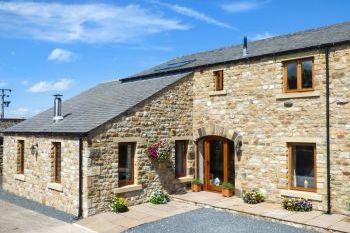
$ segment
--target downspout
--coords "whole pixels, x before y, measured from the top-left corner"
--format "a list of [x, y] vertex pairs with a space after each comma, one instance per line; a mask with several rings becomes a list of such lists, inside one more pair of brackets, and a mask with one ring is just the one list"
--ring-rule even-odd
[[329, 64], [329, 47], [326, 47], [325, 50], [326, 70], [326, 130], [327, 150], [327, 200], [327, 214], [331, 214], [331, 188], [330, 165], [330, 89]]
[[78, 218], [81, 218], [83, 214], [82, 202], [83, 188], [83, 173], [82, 169], [83, 157], [83, 138], [81, 134], [79, 137], [79, 197], [78, 206]]

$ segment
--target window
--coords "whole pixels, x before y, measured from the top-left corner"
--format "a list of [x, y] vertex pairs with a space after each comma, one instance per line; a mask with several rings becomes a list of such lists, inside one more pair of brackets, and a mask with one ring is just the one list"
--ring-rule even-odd
[[305, 191], [316, 191], [316, 148], [315, 144], [305, 144], [299, 143], [301, 144], [289, 144], [289, 163], [290, 189], [300, 190]]
[[119, 187], [132, 184], [134, 183], [134, 159], [135, 147], [135, 143], [131, 142], [127, 142], [129, 143], [119, 143], [118, 149], [119, 151], [118, 171], [119, 183]]
[[52, 145], [52, 164], [53, 164], [52, 168], [53, 174], [52, 173], [54, 183], [61, 183], [61, 160], [62, 162], [61, 153], [61, 143], [59, 142], [53, 142]]
[[313, 59], [311, 58], [306, 58], [308, 59], [303, 59], [285, 62], [284, 65], [284, 86], [285, 92], [297, 92], [310, 91], [314, 90], [314, 80], [313, 63]]
[[186, 176], [186, 166], [187, 158], [186, 160], [187, 148], [188, 142], [186, 141], [180, 140], [182, 141], [175, 141], [175, 175], [177, 178]]
[[24, 151], [25, 147], [24, 140], [18, 140], [17, 145], [17, 173], [20, 174], [24, 174]]
[[218, 91], [224, 90], [223, 89], [223, 70], [219, 70], [214, 72], [215, 80], [215, 90]]

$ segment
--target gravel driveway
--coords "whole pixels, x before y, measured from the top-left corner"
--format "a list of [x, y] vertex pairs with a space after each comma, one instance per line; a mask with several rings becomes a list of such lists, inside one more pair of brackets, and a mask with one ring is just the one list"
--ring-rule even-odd
[[205, 232], [222, 233], [234, 232], [241, 233], [311, 233], [315, 231], [313, 231], [297, 228], [291, 226], [265, 221], [230, 213], [207, 208], [204, 208], [178, 215], [140, 226], [124, 231], [130, 233], [147, 233], [151, 232], [156, 233], [174, 232], [189, 233], [201, 233]]

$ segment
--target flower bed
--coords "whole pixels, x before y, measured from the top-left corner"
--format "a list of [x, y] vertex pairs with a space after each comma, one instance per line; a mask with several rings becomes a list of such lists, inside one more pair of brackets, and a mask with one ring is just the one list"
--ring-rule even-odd
[[265, 199], [264, 194], [258, 191], [247, 191], [249, 192], [244, 192], [243, 195], [243, 199], [245, 203], [251, 204], [255, 204], [263, 202]]
[[110, 207], [111, 211], [115, 213], [119, 213], [128, 211], [128, 207], [127, 203], [125, 199], [120, 197], [115, 197], [111, 199]]
[[166, 160], [169, 159], [169, 158], [171, 154], [171, 148], [169, 144], [166, 139], [162, 139], [157, 143], [156, 143], [148, 145], [148, 149], [147, 150], [148, 156], [151, 160], [161, 162]]
[[149, 200], [152, 204], [165, 204], [169, 202], [170, 201], [170, 197], [166, 192], [159, 190], [158, 191], [152, 192], [152, 193]]
[[283, 207], [288, 210], [295, 211], [307, 212], [312, 210], [312, 202], [303, 198], [297, 198], [291, 197], [289, 198], [285, 198], [283, 201]]

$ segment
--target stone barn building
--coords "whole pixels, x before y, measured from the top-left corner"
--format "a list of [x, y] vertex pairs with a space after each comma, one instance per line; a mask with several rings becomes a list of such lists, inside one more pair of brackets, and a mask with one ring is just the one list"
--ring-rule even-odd
[[[258, 189], [266, 194], [268, 201], [279, 202], [283, 196], [305, 197], [313, 201], [315, 209], [345, 213], [350, 191], [350, 55], [350, 22], [339, 24], [266, 39], [180, 57], [127, 78], [100, 84], [63, 103], [60, 111], [60, 97], [56, 96], [56, 107], [48, 110], [7, 130], [5, 139], [4, 164], [4, 189], [16, 194], [73, 214], [85, 216], [108, 210], [109, 200], [114, 196], [125, 196], [130, 204], [145, 202], [152, 191], [162, 188], [172, 193], [183, 191], [194, 176], [203, 181], [203, 189], [215, 192], [220, 191], [219, 183], [226, 181], [234, 184], [237, 196], [245, 190]], [[161, 163], [150, 160], [147, 155], [148, 144], [161, 139], [166, 139], [172, 148], [171, 159]]]

